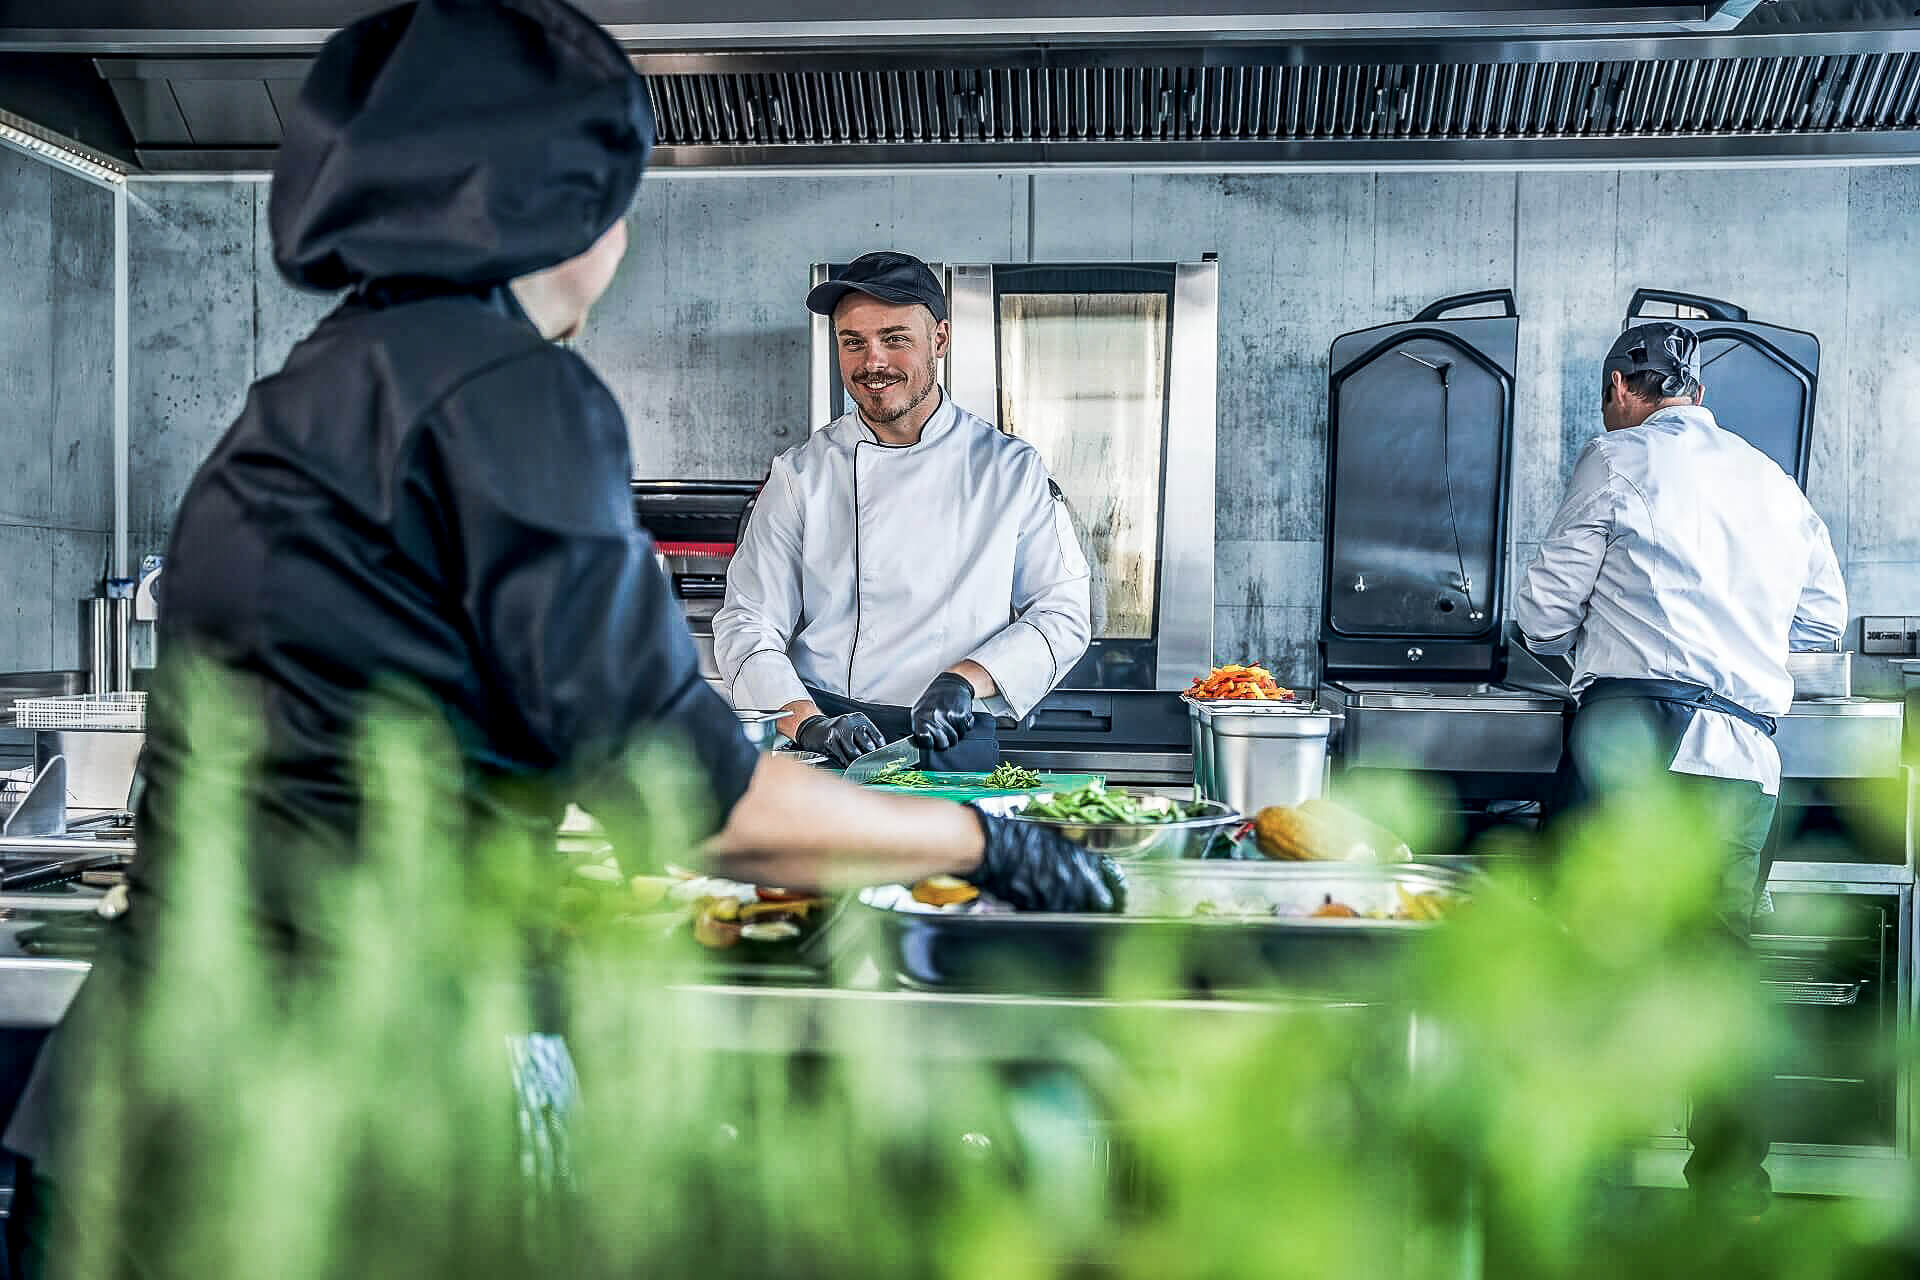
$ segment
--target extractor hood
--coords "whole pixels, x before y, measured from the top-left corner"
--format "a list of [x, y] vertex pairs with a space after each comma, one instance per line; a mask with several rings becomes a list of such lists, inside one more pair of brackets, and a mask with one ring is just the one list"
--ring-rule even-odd
[[[1459, 0], [1440, 6], [1393, 0], [935, 0], [880, 17], [848, 0], [733, 0], [722, 18], [687, 0], [586, 0], [648, 76], [660, 133], [656, 165], [709, 168], [1192, 166], [1213, 169], [1460, 162], [1677, 162], [1805, 157], [1904, 157], [1920, 153], [1920, 21], [1907, 3], [1618, 4], [1537, 0]], [[73, 0], [0, 0], [0, 105], [155, 172], [268, 169], [285, 111], [316, 45], [341, 24], [383, 6], [376, 0]]]

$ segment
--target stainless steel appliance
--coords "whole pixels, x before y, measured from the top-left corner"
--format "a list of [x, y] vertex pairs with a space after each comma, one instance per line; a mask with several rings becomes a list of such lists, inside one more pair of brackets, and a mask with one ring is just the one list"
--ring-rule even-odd
[[[1188, 726], [1178, 693], [1212, 663], [1213, 560], [1218, 264], [1208, 255], [1198, 262], [950, 264], [935, 268], [946, 283], [954, 333], [943, 383], [958, 405], [1038, 447], [1076, 520], [1093, 572], [1093, 638], [1087, 654], [1031, 715], [1001, 733], [1009, 758], [1053, 772], [1092, 771], [1134, 781], [1185, 783], [1192, 767]], [[812, 385], [815, 430], [847, 410], [827, 320], [814, 325]], [[831, 278], [839, 266], [825, 263], [812, 269], [815, 282]]]
[[1198, 798], [1221, 801], [1250, 816], [1269, 805], [1294, 806], [1323, 794], [1328, 760], [1328, 744], [1335, 718], [1322, 709], [1249, 702], [1188, 701], [1194, 756], [1195, 793]]
[[14, 702], [14, 721], [18, 727], [35, 731], [35, 765], [42, 768], [60, 759], [66, 779], [62, 801], [67, 816], [86, 811], [118, 813], [131, 807], [145, 735], [145, 692], [131, 692], [22, 698]]
[[1779, 1155], [1830, 1155], [1851, 1147], [1911, 1151], [1908, 1074], [1891, 1050], [1910, 1022], [1904, 1010], [1912, 998], [1911, 977], [1899, 961], [1911, 948], [1912, 886], [1906, 885], [1867, 886], [1774, 879], [1770, 887], [1772, 910], [1757, 917], [1754, 942], [1770, 998], [1783, 1008], [1792, 1032], [1787, 1058], [1776, 1067], [1773, 1133]]
[[723, 603], [727, 570], [761, 481], [638, 480], [631, 482], [637, 521], [653, 538], [665, 572], [682, 607], [699, 651], [702, 675], [725, 693], [714, 657], [712, 619]]
[[[1321, 637], [1322, 702], [1345, 717], [1338, 758], [1342, 770], [1389, 768], [1445, 775], [1467, 803], [1544, 798], [1559, 764], [1567, 698], [1543, 678], [1527, 688], [1505, 680], [1517, 656], [1505, 625], [1507, 531], [1518, 319], [1511, 290], [1492, 290], [1441, 299], [1406, 321], [1342, 335], [1330, 347], [1327, 527]], [[1464, 314], [1487, 306], [1499, 308], [1496, 315]]]

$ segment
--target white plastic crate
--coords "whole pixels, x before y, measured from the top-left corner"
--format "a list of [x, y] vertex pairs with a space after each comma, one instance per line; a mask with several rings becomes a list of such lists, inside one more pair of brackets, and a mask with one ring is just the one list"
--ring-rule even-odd
[[144, 732], [146, 693], [142, 692], [115, 693], [18, 699], [14, 705], [16, 727], [26, 729], [58, 729]]

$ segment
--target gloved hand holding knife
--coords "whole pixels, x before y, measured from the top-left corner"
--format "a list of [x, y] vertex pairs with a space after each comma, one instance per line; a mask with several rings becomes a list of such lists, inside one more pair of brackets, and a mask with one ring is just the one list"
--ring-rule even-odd
[[856, 712], [837, 716], [818, 714], [809, 717], [798, 726], [794, 733], [794, 743], [804, 750], [827, 756], [840, 766], [846, 766], [862, 755], [880, 749], [885, 743], [885, 737], [866, 715]]

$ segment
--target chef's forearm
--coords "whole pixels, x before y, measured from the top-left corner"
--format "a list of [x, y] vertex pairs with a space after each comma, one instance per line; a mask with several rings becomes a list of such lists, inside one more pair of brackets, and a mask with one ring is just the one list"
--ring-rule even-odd
[[939, 873], [966, 874], [978, 865], [985, 846], [979, 820], [964, 807], [936, 800], [887, 794], [852, 786], [831, 775], [785, 760], [767, 757], [757, 768], [747, 791], [734, 808], [723, 831], [706, 847], [704, 861], [721, 874], [750, 882], [802, 888], [847, 888], [889, 880], [908, 881]]
[[781, 709], [786, 713], [777, 723], [778, 731], [787, 737], [789, 741], [796, 741], [799, 726], [811, 717], [822, 714], [819, 707], [811, 699], [800, 699], [787, 704]]
[[1024, 716], [1063, 678], [1087, 648], [1087, 628], [1084, 618], [1063, 610], [1032, 608], [976, 649], [969, 661], [987, 673], [1012, 717]]
[[987, 669], [971, 659], [963, 659], [947, 670], [965, 678], [972, 687], [976, 697], [984, 699], [992, 696], [1000, 691], [993, 676]]

